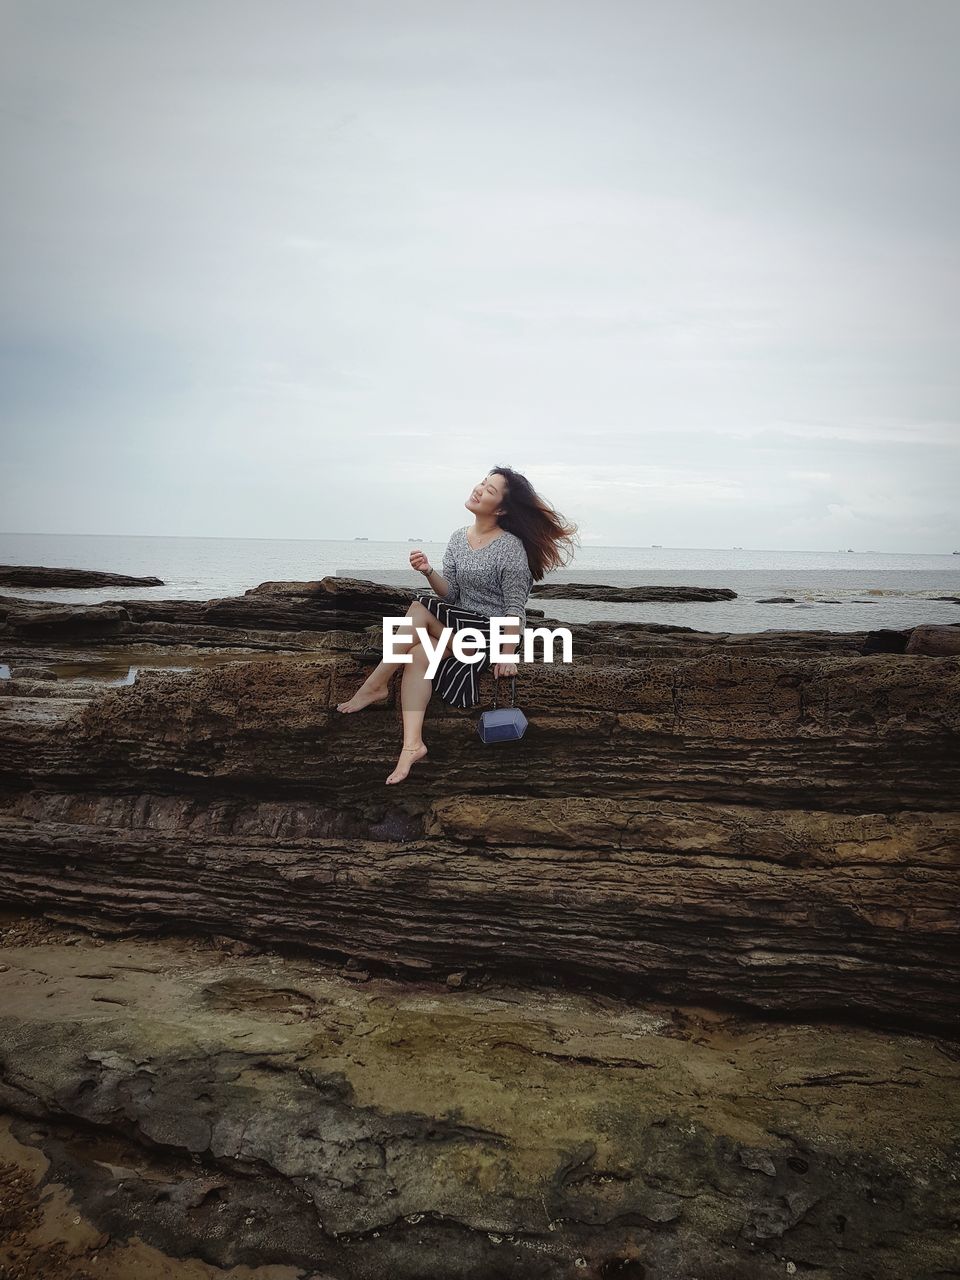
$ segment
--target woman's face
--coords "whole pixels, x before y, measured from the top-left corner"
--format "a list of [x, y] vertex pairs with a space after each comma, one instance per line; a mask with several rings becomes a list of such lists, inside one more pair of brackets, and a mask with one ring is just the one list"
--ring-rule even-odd
[[464, 505], [476, 516], [496, 518], [496, 514], [503, 500], [505, 489], [505, 478], [498, 473], [489, 473], [482, 481], [474, 486], [470, 495]]

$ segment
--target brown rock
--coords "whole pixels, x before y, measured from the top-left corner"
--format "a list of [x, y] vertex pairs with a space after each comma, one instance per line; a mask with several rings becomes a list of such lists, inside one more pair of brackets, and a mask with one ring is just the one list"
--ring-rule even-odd
[[922, 654], [936, 656], [960, 654], [960, 626], [951, 624], [943, 625], [923, 624], [914, 628], [906, 644], [905, 652], [909, 654]]
[[734, 1001], [759, 1010], [798, 1014], [831, 1011], [891, 1025], [952, 1026], [960, 1003], [957, 936], [960, 660], [897, 654], [859, 655], [858, 637], [767, 632], [750, 636], [600, 626], [576, 628], [574, 667], [535, 665], [521, 676], [523, 707], [531, 721], [521, 755], [481, 749], [469, 714], [432, 702], [426, 724], [432, 759], [397, 789], [382, 785], [399, 722], [394, 702], [346, 720], [332, 708], [354, 688], [363, 669], [343, 652], [225, 661], [214, 657], [189, 672], [142, 670], [135, 684], [68, 696], [20, 697], [15, 689], [0, 700], [0, 892], [33, 908], [56, 907], [77, 919], [146, 930], [172, 926], [239, 936], [257, 946], [280, 943], [397, 972], [439, 978], [467, 967], [717, 1004]]
[[142, 577], [82, 569], [11, 565], [0, 565], [0, 586], [31, 588], [63, 588], [76, 589], [118, 586], [164, 586], [162, 579], [155, 577]]
[[737, 593], [731, 589], [672, 585], [649, 585], [622, 587], [605, 584], [577, 583], [546, 583], [532, 586], [531, 597], [539, 596], [555, 599], [595, 600], [620, 603], [645, 602], [709, 602], [737, 598]]
[[867, 1274], [884, 1278], [947, 1275], [956, 1262], [956, 1161], [953, 1124], [960, 1065], [945, 1042], [823, 1021], [765, 1023], [738, 1013], [685, 1009], [680, 1034], [671, 1007], [510, 984], [489, 995], [379, 979], [362, 989], [294, 956], [231, 957], [212, 952], [184, 937], [107, 943], [95, 956], [49, 943], [11, 948], [9, 972], [0, 975], [0, 1028], [8, 1045], [0, 1075], [0, 1187], [5, 1271], [41, 1280], [77, 1274], [64, 1263], [76, 1255], [86, 1274], [194, 1279], [211, 1269], [248, 1275], [495, 1277], [619, 1275], [630, 1258], [662, 1280], [767, 1280], [795, 1256], [811, 1275]]

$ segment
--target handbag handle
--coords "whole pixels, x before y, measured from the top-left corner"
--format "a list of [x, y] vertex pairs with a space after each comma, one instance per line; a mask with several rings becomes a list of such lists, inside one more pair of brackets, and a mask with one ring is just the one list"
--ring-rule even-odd
[[509, 678], [511, 682], [511, 706], [515, 706], [516, 675], [508, 677], [495, 676], [494, 687], [494, 709], [497, 709], [498, 688], [499, 688], [498, 682], [500, 678]]

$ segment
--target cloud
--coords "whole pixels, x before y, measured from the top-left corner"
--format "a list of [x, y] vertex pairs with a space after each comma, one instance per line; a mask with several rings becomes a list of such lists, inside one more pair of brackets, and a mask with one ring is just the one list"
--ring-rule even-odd
[[405, 537], [410, 521], [443, 537], [462, 515], [461, 494], [496, 460], [517, 466], [592, 539], [598, 529], [613, 543], [835, 547], [839, 520], [859, 519], [878, 550], [944, 550], [960, 543], [957, 506], [960, 166], [955, 155], [960, 96], [954, 65], [960, 9], [944, 0], [909, 11], [890, 0], [776, 6], [684, 0], [669, 4], [463, 3], [346, 6], [213, 0], [194, 8], [108, 0], [93, 6], [7, 4], [0, 62], [0, 141], [9, 198], [0, 212], [0, 423], [15, 467], [0, 479], [8, 529], [350, 537], [360, 509], [370, 537]]

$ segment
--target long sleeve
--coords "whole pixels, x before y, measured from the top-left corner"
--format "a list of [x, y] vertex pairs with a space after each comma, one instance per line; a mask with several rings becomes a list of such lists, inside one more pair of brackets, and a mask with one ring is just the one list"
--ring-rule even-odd
[[504, 601], [504, 616], [519, 616], [521, 642], [518, 646], [518, 652], [522, 645], [522, 636], [526, 623], [526, 605], [533, 583], [533, 578], [523, 543], [518, 540], [511, 543], [500, 569], [501, 588]]
[[450, 586], [450, 594], [442, 597], [438, 596], [445, 603], [451, 605], [456, 604], [460, 599], [460, 591], [457, 576], [457, 570], [453, 547], [453, 543], [456, 536], [456, 531], [449, 539], [442, 561], [442, 575]]

